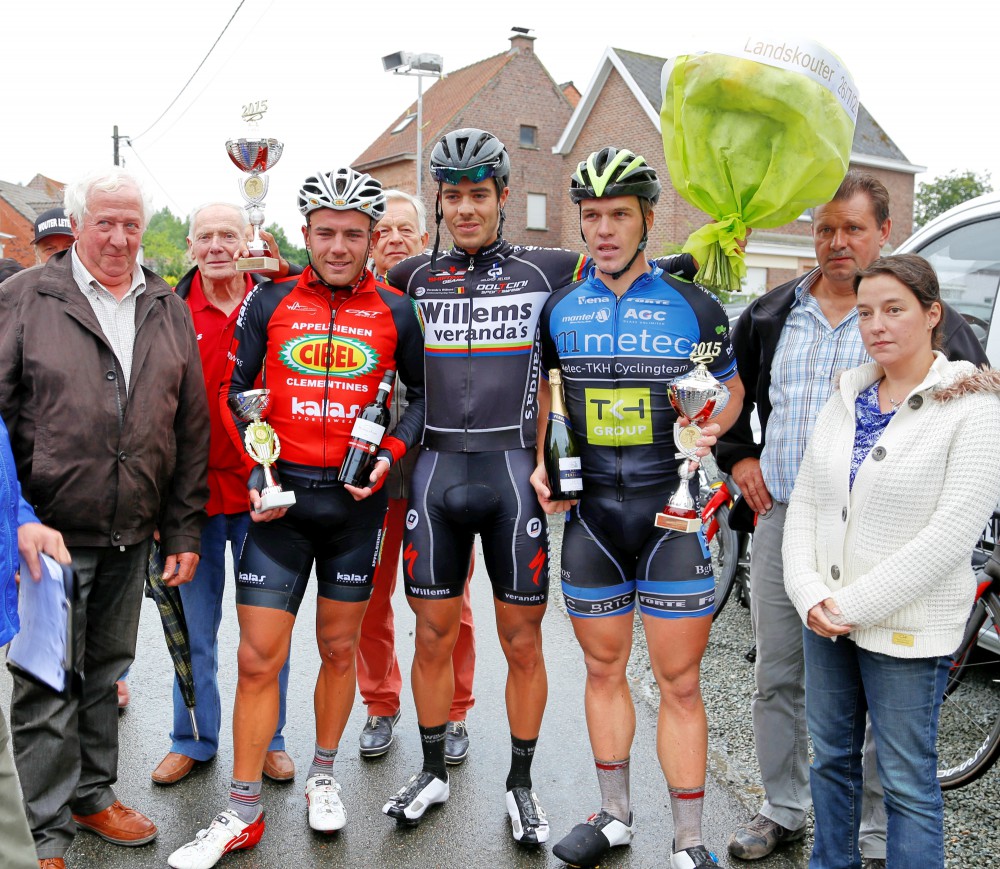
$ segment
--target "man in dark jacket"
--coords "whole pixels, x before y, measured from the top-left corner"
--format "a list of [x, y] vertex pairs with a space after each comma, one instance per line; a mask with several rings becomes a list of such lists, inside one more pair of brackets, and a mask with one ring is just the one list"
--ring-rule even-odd
[[41, 866], [58, 869], [78, 826], [119, 845], [141, 845], [158, 833], [152, 821], [117, 801], [111, 785], [117, 779], [118, 733], [115, 681], [134, 659], [140, 604], [152, 536], [158, 529], [168, 585], [189, 582], [196, 570], [207, 489], [205, 481], [209, 428], [201, 365], [189, 311], [166, 283], [136, 263], [150, 209], [135, 179], [117, 167], [89, 175], [66, 189], [66, 206], [77, 241], [70, 250], [55, 255], [45, 266], [20, 273], [0, 288], [0, 411], [8, 427], [24, 495], [42, 521], [61, 532], [73, 557], [79, 583], [77, 664], [84, 674], [82, 693], [59, 696], [15, 673], [11, 723], [24, 802]]
[[[765, 797], [760, 813], [736, 830], [729, 843], [729, 854], [747, 861], [764, 857], [778, 845], [804, 837], [810, 800], [801, 621], [784, 590], [781, 550], [786, 507], [815, 418], [833, 390], [837, 374], [868, 360], [857, 324], [854, 276], [877, 258], [890, 233], [889, 194], [883, 184], [871, 175], [850, 170], [831, 202], [814, 210], [813, 232], [818, 268], [757, 298], [742, 314], [732, 336], [738, 368], [747, 392], [740, 417], [718, 444], [719, 467], [731, 473], [751, 508], [759, 514], [751, 566], [751, 612], [757, 644], [756, 687], [752, 702], [754, 732]], [[872, 749], [865, 752], [865, 797], [861, 820], [861, 848], [867, 867], [885, 866], [885, 817]], [[979, 365], [987, 361], [981, 345], [958, 312], [944, 305], [944, 350], [950, 359], [965, 359]], [[760, 420], [760, 443], [756, 444], [750, 424], [755, 406]]]

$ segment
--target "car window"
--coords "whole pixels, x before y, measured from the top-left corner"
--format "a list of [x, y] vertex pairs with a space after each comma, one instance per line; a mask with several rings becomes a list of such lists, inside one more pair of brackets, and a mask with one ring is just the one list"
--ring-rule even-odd
[[940, 282], [942, 298], [958, 310], [967, 320], [985, 347], [1000, 279], [1000, 216], [963, 225], [935, 238], [916, 252], [927, 259], [935, 269]]

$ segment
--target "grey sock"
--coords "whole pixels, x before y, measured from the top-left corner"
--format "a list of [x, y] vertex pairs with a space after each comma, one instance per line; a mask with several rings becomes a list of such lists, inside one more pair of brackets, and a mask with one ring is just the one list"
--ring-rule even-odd
[[261, 780], [250, 782], [232, 779], [230, 789], [229, 800], [227, 808], [235, 814], [245, 823], [250, 823], [256, 819], [261, 809]]
[[328, 749], [322, 748], [319, 744], [315, 744], [314, 757], [310, 766], [307, 778], [311, 777], [318, 774], [332, 776], [333, 764], [339, 748]]
[[704, 787], [686, 789], [673, 787], [668, 785], [674, 830], [674, 851], [678, 852], [694, 846], [703, 844], [702, 835], [702, 818], [704, 798]]
[[614, 817], [627, 824], [630, 812], [630, 781], [629, 758], [622, 760], [606, 761], [595, 758], [595, 763], [602, 800], [602, 808]]

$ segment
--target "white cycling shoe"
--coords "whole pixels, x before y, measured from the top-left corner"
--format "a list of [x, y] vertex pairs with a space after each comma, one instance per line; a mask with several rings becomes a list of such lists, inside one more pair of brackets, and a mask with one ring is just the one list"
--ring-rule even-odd
[[254, 821], [246, 823], [230, 810], [225, 810], [215, 817], [209, 827], [198, 832], [194, 840], [174, 851], [168, 858], [168, 865], [174, 869], [211, 869], [226, 854], [234, 850], [251, 848], [258, 843], [265, 829], [264, 818], [262, 810]]
[[549, 839], [549, 826], [546, 815], [539, 802], [537, 795], [527, 787], [519, 786], [513, 788], [506, 793], [506, 803], [511, 822], [514, 840], [522, 844], [541, 844]]
[[383, 812], [401, 823], [413, 825], [419, 821], [430, 806], [443, 803], [450, 797], [450, 786], [448, 780], [443, 780], [429, 772], [423, 771], [411, 778], [403, 788], [384, 805]]
[[346, 825], [346, 814], [340, 795], [341, 786], [329, 774], [321, 773], [309, 777], [306, 784], [305, 794], [308, 806], [308, 821], [311, 828], [319, 832], [330, 833], [340, 830]]

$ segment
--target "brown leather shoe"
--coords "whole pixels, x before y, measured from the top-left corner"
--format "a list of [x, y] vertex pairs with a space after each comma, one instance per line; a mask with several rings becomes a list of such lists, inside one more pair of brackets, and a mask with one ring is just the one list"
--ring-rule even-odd
[[295, 767], [293, 761], [285, 750], [267, 751], [263, 768], [263, 774], [273, 781], [284, 782], [292, 780], [295, 774]]
[[188, 775], [196, 764], [196, 760], [180, 753], [169, 752], [151, 774], [152, 781], [158, 784], [165, 785], [174, 784]]
[[73, 819], [79, 828], [87, 830], [114, 844], [125, 846], [138, 846], [148, 843], [156, 837], [158, 830], [154, 823], [139, 812], [124, 805], [117, 800], [103, 811], [88, 816], [73, 815]]
[[45, 858], [38, 860], [39, 869], [65, 869], [65, 863], [63, 858]]

